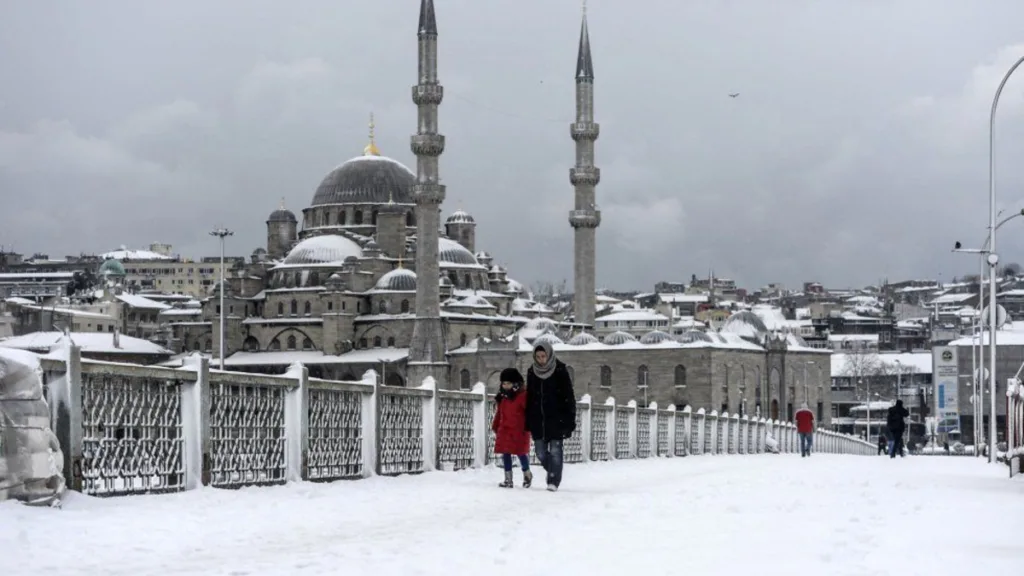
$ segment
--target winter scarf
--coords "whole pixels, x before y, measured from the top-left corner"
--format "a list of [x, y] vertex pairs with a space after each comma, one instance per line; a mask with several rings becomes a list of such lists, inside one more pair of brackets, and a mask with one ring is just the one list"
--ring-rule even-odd
[[[543, 380], [548, 378], [554, 373], [557, 363], [552, 345], [547, 341], [543, 340], [534, 346], [534, 361], [532, 366], [534, 375]], [[543, 350], [547, 355], [547, 362], [542, 365], [537, 362], [535, 353], [539, 350]]]

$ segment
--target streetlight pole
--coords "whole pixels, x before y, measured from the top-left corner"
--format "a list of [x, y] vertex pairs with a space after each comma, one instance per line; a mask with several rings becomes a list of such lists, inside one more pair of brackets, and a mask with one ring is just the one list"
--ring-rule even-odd
[[225, 238], [233, 235], [233, 231], [220, 227], [210, 232], [211, 236], [219, 237], [220, 243], [220, 272], [219, 295], [219, 368], [223, 371], [225, 367], [225, 314], [224, 303], [225, 281]]
[[1023, 55], [1007, 70], [994, 95], [990, 113], [989, 134], [989, 174], [990, 252], [987, 258], [990, 268], [989, 282], [990, 302], [989, 306], [990, 354], [990, 371], [989, 375], [990, 395], [989, 440], [989, 463], [995, 463], [995, 450], [997, 437], [996, 416], [996, 400], [997, 388], [996, 384], [997, 342], [997, 267], [998, 262], [997, 243], [997, 219], [995, 167], [995, 119], [1000, 96], [1009, 78], [1024, 61]]
[[[985, 378], [984, 355], [984, 325], [985, 319], [983, 314], [985, 290], [984, 281], [984, 266], [987, 258], [979, 258], [979, 314], [975, 325], [977, 341], [976, 349], [972, 343], [972, 367], [974, 371], [972, 375], [974, 401], [972, 405], [974, 416], [974, 441], [976, 447], [984, 435], [983, 419], [984, 415], [984, 382]], [[999, 221], [988, 233], [981, 249], [963, 249], [958, 241], [952, 252], [976, 254], [990, 258], [995, 255], [990, 248], [994, 231], [996, 231], [1009, 221], [1024, 215], [1023, 209]], [[994, 380], [994, 374], [989, 376]], [[1003, 213], [999, 211], [996, 216]]]

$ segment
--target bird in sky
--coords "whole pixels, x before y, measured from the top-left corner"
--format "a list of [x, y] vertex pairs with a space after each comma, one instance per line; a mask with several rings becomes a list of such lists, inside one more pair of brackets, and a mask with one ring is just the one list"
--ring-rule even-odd
[[731, 93], [727, 95], [731, 98], [735, 98], [739, 96], [739, 95], [738, 91], [737, 93]]

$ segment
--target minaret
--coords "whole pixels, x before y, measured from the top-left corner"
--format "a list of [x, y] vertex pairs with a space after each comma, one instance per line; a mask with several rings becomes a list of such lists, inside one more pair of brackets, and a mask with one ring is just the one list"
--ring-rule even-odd
[[576, 121], [570, 125], [571, 136], [576, 144], [575, 166], [570, 170], [570, 180], [575, 189], [575, 207], [569, 214], [569, 222], [574, 230], [574, 300], [575, 322], [593, 327], [596, 310], [595, 280], [596, 272], [596, 230], [602, 219], [596, 205], [595, 188], [600, 179], [600, 171], [594, 164], [594, 143], [599, 135], [599, 125], [593, 121], [593, 96], [594, 76], [586, 14], [586, 6], [584, 1], [576, 71]]
[[439, 262], [438, 258], [440, 219], [440, 207], [445, 197], [445, 186], [439, 183], [438, 158], [444, 151], [445, 139], [438, 132], [438, 108], [443, 98], [443, 89], [437, 78], [437, 29], [433, 0], [421, 0], [418, 31], [418, 84], [412, 87], [412, 99], [418, 109], [418, 131], [411, 138], [411, 149], [417, 158], [417, 179], [413, 189], [416, 214], [417, 237], [416, 244], [416, 272], [418, 277], [415, 310], [416, 315], [407, 364], [407, 381], [410, 386], [419, 386], [427, 376], [433, 376], [439, 388], [446, 388], [448, 381], [448, 367], [445, 342], [440, 313], [439, 280]]

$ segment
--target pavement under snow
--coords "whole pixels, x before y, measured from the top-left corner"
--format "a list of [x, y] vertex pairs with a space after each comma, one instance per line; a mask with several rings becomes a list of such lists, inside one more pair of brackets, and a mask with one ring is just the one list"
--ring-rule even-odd
[[820, 454], [805, 460], [793, 455], [711, 456], [567, 465], [562, 490], [551, 494], [538, 485], [531, 489], [499, 490], [500, 471], [494, 469], [319, 484], [306, 483], [232, 491], [205, 489], [181, 494], [101, 499], [72, 494], [62, 510], [29, 508], [13, 503], [0, 504], [0, 573], [5, 576], [58, 575], [284, 575], [457, 575], [606, 574], [787, 575], [799, 574], [862, 575], [1013, 574], [1024, 568], [1024, 481], [1007, 478], [1006, 468], [969, 457], [918, 456], [898, 459]]

